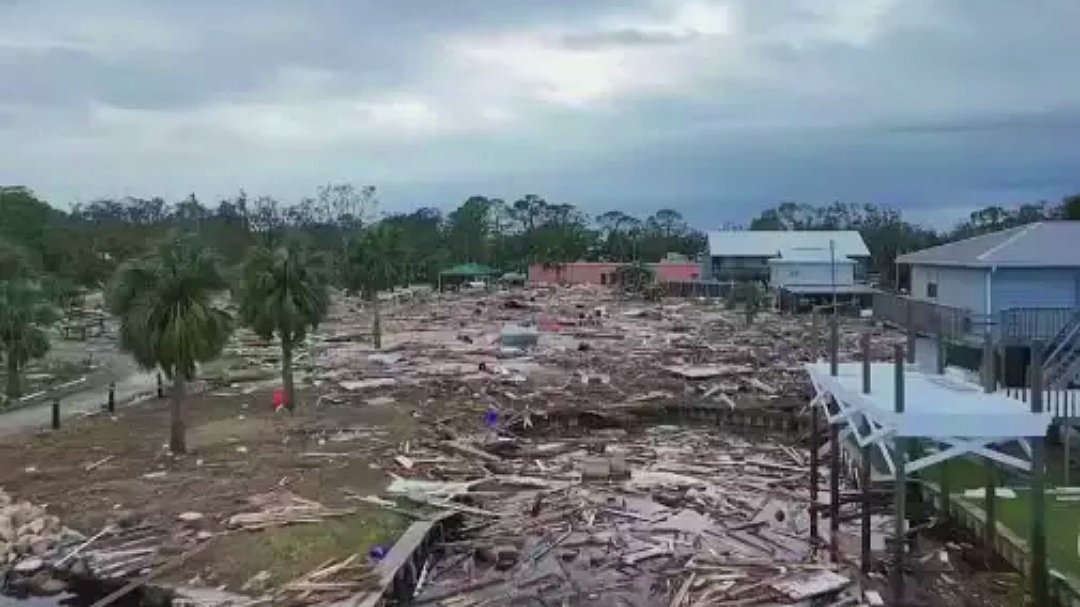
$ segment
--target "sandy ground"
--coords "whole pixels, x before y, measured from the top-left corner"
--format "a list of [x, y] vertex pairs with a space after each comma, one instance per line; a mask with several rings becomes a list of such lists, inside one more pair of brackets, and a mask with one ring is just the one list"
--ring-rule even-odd
[[[0, 443], [0, 456], [5, 462], [0, 484], [21, 498], [44, 504], [70, 526], [90, 535], [118, 518], [131, 518], [165, 528], [175, 525], [177, 514], [190, 511], [206, 513], [211, 531], [221, 530], [223, 517], [246, 508], [240, 501], [251, 495], [280, 487], [332, 507], [356, 507], [345, 492], [379, 493], [386, 480], [370, 452], [357, 447], [391, 443], [411, 430], [412, 419], [402, 408], [357, 406], [349, 403], [302, 407], [295, 415], [272, 412], [269, 393], [259, 392], [246, 395], [204, 395], [191, 398], [188, 456], [172, 457], [164, 448], [168, 433], [167, 403], [156, 399], [119, 411], [115, 418], [99, 415], [66, 423], [59, 432], [45, 431], [8, 437]], [[173, 581], [224, 584], [235, 589], [255, 573], [268, 569], [276, 580], [287, 580], [318, 565], [329, 554], [347, 554], [391, 541], [404, 525], [396, 516], [359, 507], [357, 515], [317, 525], [301, 525], [258, 533], [239, 533], [218, 538], [215, 545], [172, 576]], [[327, 447], [325, 437], [347, 428], [359, 429], [360, 439]], [[340, 457], [309, 454], [334, 451], [344, 452]], [[110, 458], [87, 473], [86, 466]]]

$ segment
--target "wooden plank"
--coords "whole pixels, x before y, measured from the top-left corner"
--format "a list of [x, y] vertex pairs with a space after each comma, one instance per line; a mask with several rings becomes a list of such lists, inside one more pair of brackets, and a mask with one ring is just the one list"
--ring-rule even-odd
[[414, 522], [402, 535], [376, 567], [375, 572], [379, 577], [377, 589], [360, 593], [352, 598], [339, 604], [360, 607], [377, 607], [391, 585], [398, 572], [438, 524], [455, 515], [455, 513], [441, 513], [435, 519]]

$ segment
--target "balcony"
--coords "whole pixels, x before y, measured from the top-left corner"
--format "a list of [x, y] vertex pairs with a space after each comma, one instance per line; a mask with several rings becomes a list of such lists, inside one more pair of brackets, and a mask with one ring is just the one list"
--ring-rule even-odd
[[768, 267], [732, 267], [714, 268], [711, 278], [717, 281], [724, 282], [763, 281], [768, 281], [770, 277], [770, 271]]
[[1021, 345], [1037, 340], [1047, 343], [1054, 339], [1067, 326], [1077, 313], [1075, 308], [1029, 308], [1004, 309], [1000, 315], [1001, 339], [1010, 344]]
[[945, 339], [960, 340], [976, 340], [982, 329], [974, 314], [969, 310], [910, 298], [902, 295], [879, 291], [874, 293], [872, 306], [874, 318], [906, 329], [910, 327], [915, 333], [934, 336], [941, 334]]

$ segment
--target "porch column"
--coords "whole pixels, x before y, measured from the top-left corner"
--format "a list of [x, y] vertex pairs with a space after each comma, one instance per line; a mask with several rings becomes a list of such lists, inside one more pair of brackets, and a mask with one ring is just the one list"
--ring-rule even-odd
[[820, 507], [819, 500], [819, 447], [820, 433], [818, 420], [819, 416], [818, 407], [811, 407], [810, 412], [810, 503], [810, 536], [812, 549], [816, 549], [819, 543], [819, 511]]
[[906, 338], [907, 360], [910, 364], [915, 362], [916, 344], [917, 333], [914, 324], [914, 302], [910, 299], [905, 299], [905, 318]]
[[[985, 517], [983, 538], [987, 561], [992, 560], [995, 549], [996, 527], [996, 497], [997, 471], [995, 461], [988, 459], [984, 459], [985, 474], [984, 497], [984, 507]], [[991, 334], [985, 333], [983, 342], [981, 366], [981, 377], [984, 393], [991, 393], [996, 389], [996, 383], [994, 369], [994, 352]]]
[[[829, 423], [830, 447], [830, 496], [829, 505], [830, 553], [834, 562], [840, 562], [839, 549], [839, 525], [841, 448], [839, 436], [839, 423]], [[834, 301], [830, 322], [829, 356], [830, 364], [830, 375], [834, 378], [838, 376], [839, 354], [839, 337], [837, 309]]]
[[[1035, 607], [1049, 607], [1047, 569], [1045, 514], [1045, 454], [1044, 435], [1030, 438], [1032, 451], [1031, 526], [1029, 543], [1031, 550], [1031, 564], [1030, 569], [1031, 591]], [[1031, 367], [1031, 412], [1041, 414], [1044, 410], [1042, 355], [1042, 343], [1035, 340], [1032, 344]]]

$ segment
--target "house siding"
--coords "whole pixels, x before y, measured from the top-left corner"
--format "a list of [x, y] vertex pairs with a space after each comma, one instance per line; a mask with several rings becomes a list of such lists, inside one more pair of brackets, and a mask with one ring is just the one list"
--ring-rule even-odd
[[[977, 314], [986, 314], [986, 270], [979, 268], [952, 268], [948, 267], [913, 265], [911, 272], [911, 297], [944, 305], [968, 309]], [[928, 294], [929, 283], [937, 283], [937, 296], [931, 298]]]
[[1035, 307], [1040, 308], [1075, 307], [1080, 305], [1080, 269], [1054, 268], [1030, 269], [999, 268], [991, 275], [991, 300], [992, 312], [996, 313], [1009, 308]]
[[[832, 263], [806, 262], [798, 263], [770, 263], [770, 285], [774, 287], [787, 286], [817, 286], [833, 284]], [[836, 263], [835, 284], [839, 286], [852, 286], [855, 281], [855, 264], [851, 263]]]
[[768, 280], [770, 273], [768, 257], [752, 256], [714, 256], [710, 258], [712, 263], [710, 274], [711, 278], [723, 281], [759, 280], [763, 281]]

